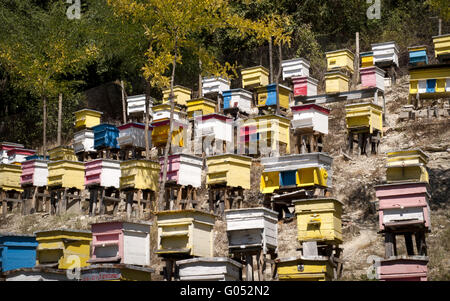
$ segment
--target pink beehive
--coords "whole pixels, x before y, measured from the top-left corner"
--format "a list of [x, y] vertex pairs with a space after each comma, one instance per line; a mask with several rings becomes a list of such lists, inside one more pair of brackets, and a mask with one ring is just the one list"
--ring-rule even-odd
[[94, 263], [117, 263], [135, 265], [146, 266], [150, 265], [150, 229], [151, 223], [144, 223], [146, 222], [137, 223], [121, 221], [111, 221], [91, 224], [92, 236], [91, 259], [87, 262]]
[[409, 257], [392, 257], [388, 259], [381, 260], [380, 264], [377, 268], [377, 278], [382, 281], [427, 281], [427, 268], [428, 258], [424, 256], [413, 256]]
[[414, 183], [405, 183], [381, 185], [375, 187], [377, 197], [379, 201], [379, 223], [380, 231], [390, 227], [405, 225], [414, 225], [431, 230], [430, 215], [430, 210], [428, 201], [430, 197], [427, 183], [416, 182]]
[[30, 160], [26, 161], [21, 164], [22, 171], [21, 178], [21, 184], [22, 186], [26, 185], [30, 185], [38, 187], [42, 187], [47, 185], [48, 169], [48, 161], [35, 159], [36, 160]]
[[315, 79], [310, 77], [304, 76], [302, 77], [292, 77], [292, 81], [294, 89], [294, 96], [312, 96], [317, 95], [317, 90], [318, 80]]
[[95, 185], [105, 187], [111, 187], [120, 188], [120, 178], [121, 174], [120, 165], [120, 161], [111, 160], [107, 159], [97, 159], [89, 162], [85, 162], [85, 185], [90, 186]]
[[[192, 155], [184, 154], [175, 154], [168, 156], [167, 169], [167, 182], [173, 182], [178, 185], [185, 186], [190, 185], [194, 187], [201, 187], [201, 172], [203, 164], [203, 159]], [[163, 173], [164, 157], [160, 157], [160, 164], [161, 168], [160, 179], [162, 180]]]
[[361, 81], [361, 85], [368, 88], [373, 87], [379, 88], [379, 89], [384, 91], [385, 87], [384, 80], [385, 71], [375, 66], [370, 66], [372, 67], [361, 68], [360, 71]]

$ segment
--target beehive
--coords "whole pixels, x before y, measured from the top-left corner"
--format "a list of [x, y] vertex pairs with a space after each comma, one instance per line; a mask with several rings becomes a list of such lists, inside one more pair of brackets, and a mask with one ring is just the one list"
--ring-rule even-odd
[[74, 149], [66, 146], [59, 146], [52, 149], [48, 150], [50, 160], [52, 161], [67, 160], [73, 161], [77, 161], [77, 158], [75, 154]]
[[34, 235], [20, 235], [9, 233], [0, 233], [0, 273], [16, 269], [23, 268], [34, 267], [36, 262], [36, 248], [38, 244]]
[[[257, 98], [257, 106], [260, 107], [272, 106], [276, 106], [277, 102], [277, 84], [271, 84], [269, 85], [256, 88]], [[278, 88], [279, 92], [279, 104], [280, 108], [289, 109], [290, 94], [293, 90], [280, 84]]]
[[131, 265], [150, 266], [150, 231], [151, 223], [138, 223], [119, 221], [110, 221], [91, 224], [92, 236], [91, 258], [88, 262], [93, 264], [102, 263], [117, 263]]
[[[178, 185], [185, 186], [190, 185], [194, 187], [201, 187], [201, 179], [203, 163], [203, 158], [181, 153], [168, 156], [167, 167], [167, 171], [166, 182], [172, 182]], [[159, 161], [161, 168], [160, 179], [162, 182], [164, 161], [164, 157], [160, 157]]]
[[217, 104], [217, 102], [213, 100], [206, 98], [203, 97], [201, 98], [189, 100], [187, 102], [187, 108], [188, 118], [191, 118], [195, 116], [199, 116], [204, 115], [211, 114], [216, 112]]
[[120, 188], [120, 178], [121, 174], [120, 161], [113, 160], [107, 159], [98, 159], [83, 163], [85, 166], [85, 186], [94, 186], [111, 187]]
[[416, 67], [409, 68], [410, 78], [409, 91], [410, 95], [414, 95], [419, 94], [421, 98], [425, 98], [446, 97], [450, 95], [450, 64], [438, 64], [434, 65], [428, 65]]
[[[166, 120], [162, 121], [152, 122], [153, 131], [152, 129], [152, 142], [153, 146], [158, 147], [164, 146], [166, 145], [170, 130], [170, 120]], [[172, 141], [171, 140], [172, 146], [184, 147], [184, 139], [185, 131], [187, 127], [187, 124], [183, 122], [173, 121], [172, 120], [173, 124]]]
[[213, 113], [215, 114], [210, 114], [201, 116], [197, 116], [195, 119], [194, 135], [197, 139], [202, 137], [206, 137], [208, 136], [213, 137], [213, 140], [220, 140], [226, 142], [232, 142], [233, 136], [233, 119], [221, 114]]
[[95, 110], [87, 109], [83, 109], [78, 111], [74, 112], [75, 118], [75, 128], [78, 129], [87, 128], [91, 128], [95, 126], [100, 124], [101, 117], [103, 113]]
[[312, 258], [307, 258], [299, 256], [298, 257], [280, 258], [275, 260], [277, 269], [278, 279], [281, 281], [331, 281], [334, 276], [334, 272], [329, 260], [328, 257], [320, 256]]
[[418, 256], [402, 257], [398, 256], [396, 257], [392, 257], [388, 259], [381, 260], [380, 264], [377, 268], [377, 279], [383, 281], [427, 281], [427, 269], [428, 257], [424, 256]]
[[239, 88], [237, 89], [227, 90], [223, 92], [224, 101], [223, 106], [224, 110], [234, 108], [238, 108], [242, 112], [249, 114], [251, 113], [252, 103], [252, 93], [243, 89]]
[[149, 189], [153, 191], [157, 191], [159, 186], [160, 165], [156, 162], [148, 160], [130, 160], [121, 162], [121, 167], [120, 188], [123, 189], [127, 188], [142, 189]]
[[[191, 99], [191, 93], [192, 93], [191, 89], [178, 85], [177, 85], [173, 87], [174, 98], [174, 102], [179, 105], [186, 106], [186, 102]], [[168, 103], [169, 101], [170, 89], [165, 89], [163, 92], [163, 103]]]
[[409, 225], [413, 224], [431, 230], [429, 201], [430, 197], [427, 183], [416, 182], [414, 183], [405, 183], [381, 185], [375, 186], [376, 196], [379, 202], [379, 227], [381, 231], [393, 226], [400, 226], [403, 224]]
[[[153, 113], [153, 122], [159, 121], [168, 120], [170, 119], [170, 115], [171, 107], [169, 103], [167, 103], [158, 105], [152, 107]], [[172, 120], [176, 120], [181, 121], [186, 119], [187, 113], [182, 110], [180, 106], [175, 104], [174, 107], [173, 116]]]
[[413, 150], [395, 151], [391, 151], [387, 153], [387, 168], [386, 175], [388, 184], [389, 183], [401, 181], [419, 181], [428, 182], [430, 178], [426, 169], [426, 165], [428, 161], [428, 156], [419, 149], [411, 149]]
[[357, 103], [355, 104], [351, 104], [345, 105], [346, 117], [346, 126], [348, 130], [365, 129], [369, 129], [369, 133], [373, 133], [375, 129], [378, 130], [382, 136], [382, 126], [383, 128], [382, 119], [382, 107], [372, 103]]
[[221, 155], [211, 156], [206, 158], [207, 170], [207, 185], [217, 185], [215, 184], [225, 185], [229, 187], [241, 187], [244, 189], [250, 189], [250, 172], [252, 159], [246, 156], [233, 154], [225, 154]]
[[[239, 129], [240, 139], [239, 143], [247, 145], [251, 148], [258, 146], [258, 150], [260, 151], [264, 148], [269, 148], [272, 150], [276, 150], [279, 143], [284, 143], [286, 147], [286, 153], [290, 153], [290, 119], [277, 115], [265, 115], [261, 116], [257, 116], [252, 118], [245, 119]], [[249, 150], [250, 153], [252, 150]]]
[[67, 276], [67, 271], [58, 269], [42, 267], [32, 267], [28, 268], [22, 268], [9, 271], [4, 273], [5, 281], [76, 281], [76, 279], [69, 279]]
[[383, 91], [385, 90], [385, 84], [384, 79], [385, 71], [375, 66], [371, 66], [373, 67], [360, 68], [361, 83], [362, 87], [368, 88], [375, 87]]
[[278, 213], [266, 208], [261, 207], [259, 208], [251, 208], [241, 209], [225, 210], [225, 216], [227, 231], [229, 249], [230, 253], [242, 251], [247, 251], [257, 249], [261, 249], [264, 255], [271, 249], [275, 254], [278, 246], [277, 237], [278, 233], [277, 229]]
[[42, 187], [47, 186], [48, 170], [48, 161], [44, 160], [35, 159], [33, 160], [28, 160], [22, 163], [21, 167], [22, 169], [20, 184], [23, 186], [26, 185], [30, 185], [38, 187]]
[[334, 51], [326, 52], [327, 66], [327, 71], [345, 70], [351, 73], [355, 72], [354, 71], [354, 54], [350, 51], [347, 49], [341, 49], [343, 50], [338, 50]]
[[361, 64], [361, 68], [364, 68], [374, 66], [374, 63], [373, 52], [362, 52], [361, 54], [360, 52]]
[[202, 80], [202, 95], [205, 95], [211, 93], [217, 93], [222, 95], [223, 91], [229, 90], [230, 88], [230, 81], [224, 78], [218, 77], [203, 77]]
[[15, 148], [24, 148], [24, 145], [15, 143], [7, 142], [0, 142], [0, 163], [3, 163], [7, 164], [9, 163], [7, 154], [9, 150], [11, 150]]
[[84, 182], [85, 170], [83, 162], [63, 160], [58, 161], [53, 161], [48, 163], [48, 186], [51, 187], [76, 188], [82, 190], [84, 189]]
[[300, 77], [309, 77], [309, 74], [310, 62], [303, 58], [296, 58], [288, 60], [283, 60], [281, 66], [282, 64], [282, 71], [283, 81], [287, 79], [287, 78]]
[[257, 67], [252, 67], [243, 69], [241, 70], [242, 82], [242, 88], [253, 88], [261, 86], [265, 86], [269, 84], [269, 73], [268, 69], [262, 66], [255, 66]]
[[36, 239], [39, 244], [37, 248], [36, 259], [36, 265], [39, 266], [56, 267], [59, 269], [70, 269], [83, 267], [89, 265], [87, 261], [90, 255], [90, 243], [92, 239], [92, 232], [84, 230], [57, 229], [56, 230], [40, 231], [35, 232]]
[[90, 129], [85, 129], [83, 130], [75, 133], [74, 136], [74, 141], [73, 145], [74, 151], [75, 153], [86, 152], [93, 152], [95, 151], [94, 146], [94, 131]]
[[7, 191], [14, 190], [21, 192], [22, 191], [20, 182], [21, 180], [21, 173], [22, 171], [21, 166], [12, 164], [0, 164], [0, 189]]
[[117, 140], [119, 136], [119, 131], [117, 127], [109, 124], [101, 124], [92, 128], [94, 132], [94, 148], [97, 150], [105, 148], [118, 149], [119, 147]]
[[393, 65], [399, 66], [398, 59], [399, 51], [397, 45], [393, 40], [389, 42], [373, 44], [371, 45], [374, 59], [374, 64], [378, 66]]
[[313, 96], [317, 95], [317, 90], [318, 80], [315, 79], [310, 77], [293, 77], [291, 78], [293, 85], [294, 96]]
[[26, 160], [26, 157], [30, 156], [35, 154], [37, 152], [35, 150], [31, 150], [20, 148], [15, 148], [13, 149], [12, 149], [7, 152], [8, 158], [8, 164], [14, 164], [19, 165]]
[[418, 46], [408, 47], [409, 57], [409, 65], [413, 66], [417, 66], [424, 65], [428, 64], [427, 50], [426, 46], [422, 45], [423, 46]]
[[208, 257], [206, 258], [195, 258], [176, 261], [176, 265], [178, 266], [180, 280], [183, 281], [241, 281], [241, 271], [243, 266], [236, 261], [226, 257]]
[[329, 244], [333, 244], [337, 245], [342, 243], [342, 223], [341, 219], [343, 203], [336, 199], [324, 197], [326, 198], [320, 198], [296, 200], [293, 202], [295, 206], [295, 211], [297, 222], [298, 239], [300, 242], [309, 241], [320, 241]]
[[[128, 123], [118, 127], [119, 132], [119, 136], [117, 139], [120, 148], [125, 148], [129, 147], [133, 148], [144, 149], [145, 147], [145, 125], [141, 123]], [[150, 147], [152, 142], [151, 135], [153, 128], [150, 124], [148, 130], [148, 137], [149, 145]]]
[[146, 113], [146, 109], [145, 102], [146, 95], [145, 94], [141, 94], [141, 95], [128, 96], [126, 100], [127, 102], [127, 109], [128, 115], [141, 114], [142, 114]]
[[325, 79], [326, 93], [334, 93], [345, 92], [349, 91], [349, 82], [350, 78], [347, 75], [340, 71], [331, 71], [333, 72], [329, 72], [325, 73]]
[[300, 105], [292, 106], [291, 109], [293, 115], [293, 119], [291, 122], [292, 127], [296, 133], [317, 133], [328, 134], [328, 119], [330, 110], [322, 106], [314, 104], [306, 104], [304, 105]]
[[264, 167], [260, 183], [260, 191], [263, 193], [271, 193], [281, 188], [298, 187], [305, 188], [318, 186], [325, 187], [332, 187], [332, 164], [333, 158], [325, 153], [309, 153], [307, 154], [295, 154], [286, 156], [261, 158], [261, 163]]
[[450, 53], [450, 34], [443, 34], [445, 35], [436, 36], [432, 36], [433, 40], [435, 52], [435, 56], [436, 58], [443, 57], [447, 57]]
[[157, 213], [158, 241], [156, 254], [163, 256], [169, 256], [180, 255], [191, 256], [212, 257], [214, 249], [213, 236], [213, 229], [215, 222], [215, 216], [209, 213], [197, 210], [179, 210], [177, 211], [161, 211]]
[[81, 281], [151, 281], [151, 274], [155, 272], [153, 268], [124, 264], [96, 264], [81, 269], [80, 274]]

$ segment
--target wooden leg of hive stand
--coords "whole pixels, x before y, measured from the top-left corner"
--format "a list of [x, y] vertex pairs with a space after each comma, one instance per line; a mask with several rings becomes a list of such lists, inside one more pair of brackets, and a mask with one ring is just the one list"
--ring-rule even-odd
[[130, 191], [126, 193], [126, 206], [127, 218], [130, 219], [131, 217], [132, 212], [133, 196], [134, 192], [132, 191]]
[[261, 249], [257, 254], [257, 260], [258, 276], [258, 280], [260, 281], [264, 281], [264, 271], [263, 266], [264, 262], [263, 257], [263, 253]]
[[409, 256], [413, 256], [414, 254], [414, 248], [413, 243], [412, 236], [409, 232], [409, 234], [404, 234], [405, 240], [406, 245], [407, 253]]
[[394, 239], [395, 241], [395, 235], [392, 233], [385, 233], [385, 257], [388, 258], [394, 256], [395, 250], [395, 244]]
[[38, 187], [33, 187], [33, 194], [31, 200], [31, 204], [30, 213], [34, 213], [39, 210], [38, 206], [39, 207], [37, 203], [37, 199]]
[[106, 191], [105, 187], [104, 189], [103, 187], [101, 190], [101, 193], [99, 201], [99, 214], [101, 215], [105, 214], [106, 208], [105, 209], [106, 205], [104, 202], [104, 199]]
[[138, 217], [139, 219], [143, 218], [143, 204], [142, 202], [143, 192], [140, 188], [137, 192], [138, 209]]
[[6, 192], [3, 190], [1, 190], [0, 193], [0, 198], [2, 205], [2, 213], [3, 217], [5, 217], [7, 213], [7, 201], [5, 200], [6, 198]]
[[91, 201], [90, 199], [91, 206], [90, 206], [91, 211], [89, 212], [91, 217], [96, 215], [97, 202], [98, 196], [98, 188], [92, 188], [92, 190], [90, 192]]
[[348, 137], [347, 138], [348, 142], [347, 151], [348, 155], [353, 155], [353, 133], [349, 132], [351, 133], [348, 133]]
[[228, 193], [228, 189], [226, 187], [223, 192], [224, 192], [223, 197], [224, 195], [225, 208], [226, 210], [231, 209], [229, 199]]
[[250, 254], [246, 254], [246, 281], [253, 281], [253, 256]]
[[171, 259], [166, 259], [166, 272], [165, 279], [166, 281], [170, 281], [172, 280], [173, 268], [173, 260]]
[[177, 192], [177, 196], [174, 206], [176, 210], [181, 209], [183, 208], [181, 208], [182, 192], [183, 192], [184, 186], [180, 186], [182, 187], [178, 187]]

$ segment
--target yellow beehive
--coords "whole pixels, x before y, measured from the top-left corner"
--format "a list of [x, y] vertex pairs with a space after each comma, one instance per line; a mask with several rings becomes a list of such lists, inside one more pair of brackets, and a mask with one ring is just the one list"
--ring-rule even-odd
[[297, 200], [293, 202], [295, 206], [295, 212], [297, 219], [298, 240], [301, 242], [308, 241], [320, 241], [329, 244], [342, 244], [342, 226], [341, 217], [343, 204], [339, 200], [331, 198], [316, 198], [314, 199], [307, 199]]
[[364, 57], [361, 53], [361, 68], [364, 68], [374, 66], [374, 61], [373, 52], [372, 54], [364, 55]]
[[411, 96], [413, 95], [420, 94], [420, 98], [425, 98], [444, 97], [450, 95], [448, 84], [450, 77], [450, 68], [448, 65], [437, 64], [439, 65], [428, 65], [410, 68], [409, 72], [410, 74], [410, 79], [409, 92]]
[[343, 50], [339, 50], [328, 52], [326, 52], [327, 66], [327, 71], [343, 70], [347, 70], [348, 72], [353, 73], [354, 71], [354, 54], [350, 51], [347, 49], [341, 49]]
[[369, 129], [369, 132], [372, 134], [374, 130], [378, 130], [382, 136], [382, 126], [383, 128], [382, 119], [382, 107], [372, 103], [358, 103], [356, 104], [351, 104], [345, 105], [346, 115], [346, 126], [348, 130], [353, 129]]
[[275, 259], [277, 269], [278, 279], [281, 281], [331, 281], [334, 276], [334, 272], [330, 262], [327, 257], [319, 256], [321, 257], [315, 258], [294, 257], [286, 258]]
[[[161, 147], [166, 145], [170, 130], [170, 123], [168, 119], [163, 121], [159, 121], [152, 123], [153, 128], [152, 133], [152, 142], [153, 146], [157, 147]], [[184, 147], [184, 136], [187, 125], [182, 123], [178, 123], [174, 121], [172, 136], [172, 142], [171, 140], [172, 146]]]
[[261, 86], [265, 86], [269, 84], [269, 73], [268, 69], [262, 66], [255, 66], [257, 67], [252, 67], [243, 69], [241, 70], [242, 82], [242, 88], [253, 88]]
[[139, 266], [135, 265], [121, 264], [112, 264], [108, 263], [106, 264], [100, 264], [92, 265], [82, 268], [80, 272], [81, 276], [81, 281], [151, 281], [151, 274], [155, 272], [153, 268]]
[[[241, 130], [240, 135], [241, 142], [245, 141], [246, 145], [252, 142], [255, 143], [257, 140], [258, 146], [258, 150], [261, 146], [265, 147], [269, 147], [273, 150], [276, 150], [278, 144], [283, 142], [286, 146], [286, 153], [290, 154], [290, 119], [277, 115], [262, 115], [246, 119], [240, 129]], [[257, 136], [256, 141], [252, 141], [252, 134], [248, 134], [247, 130], [253, 131], [251, 130], [256, 129], [257, 135], [253, 135], [253, 136]]]
[[77, 158], [75, 154], [74, 149], [66, 146], [59, 146], [52, 149], [48, 150], [50, 160], [53, 161], [66, 160], [73, 161], [77, 161]]
[[148, 160], [130, 160], [121, 162], [121, 167], [120, 188], [123, 189], [127, 188], [142, 189], [149, 189], [153, 191], [157, 191], [159, 186], [160, 164], [156, 162]]
[[19, 192], [23, 191], [22, 190], [21, 186], [20, 181], [22, 170], [20, 165], [12, 164], [0, 164], [0, 189], [7, 191], [11, 190], [15, 190]]
[[85, 167], [83, 162], [64, 160], [48, 162], [48, 186], [53, 187], [76, 188], [81, 190], [84, 189], [85, 173]]
[[86, 128], [90, 128], [100, 124], [101, 120], [101, 116], [103, 113], [101, 112], [89, 109], [84, 109], [74, 113], [75, 115], [75, 128], [79, 129]]
[[206, 161], [208, 170], [207, 175], [207, 185], [223, 184], [229, 187], [241, 187], [244, 189], [250, 189], [250, 173], [252, 160], [250, 157], [233, 154], [220, 155], [207, 157]]
[[[276, 90], [276, 84], [272, 84], [270, 85], [264, 86], [256, 88], [257, 98], [258, 101], [257, 106], [259, 107], [272, 106], [276, 106], [276, 99], [277, 95]], [[279, 104], [281, 108], [289, 109], [290, 94], [293, 90], [282, 85], [279, 85]]]
[[435, 55], [436, 59], [438, 56], [446, 55], [449, 55], [450, 53], [450, 34], [444, 34], [446, 35], [435, 36], [434, 35], [433, 40], [435, 51]]
[[186, 255], [191, 256], [212, 257], [214, 252], [213, 245], [213, 229], [215, 222], [215, 215], [205, 212], [197, 210], [178, 210], [176, 211], [162, 211], [157, 213], [158, 239], [157, 249], [156, 253], [161, 256]]
[[[191, 93], [192, 93], [191, 89], [178, 85], [177, 85], [173, 87], [174, 97], [174, 102], [179, 105], [185, 106], [187, 105], [187, 101], [191, 99]], [[169, 102], [170, 88], [169, 89], [165, 89], [163, 92], [163, 103], [167, 103]]]
[[194, 117], [194, 114], [199, 115], [205, 115], [215, 113], [217, 104], [216, 101], [206, 98], [197, 98], [199, 99], [195, 99], [189, 100], [187, 102], [187, 108], [188, 118], [190, 118]]
[[393, 151], [387, 152], [387, 166], [389, 167], [402, 166], [406, 166], [414, 164], [422, 164], [427, 165], [429, 157], [420, 149], [413, 149], [411, 150], [407, 150]]
[[345, 74], [339, 71], [332, 71], [334, 72], [329, 72], [325, 73], [325, 77], [326, 93], [336, 93], [345, 92], [349, 91], [349, 82], [350, 78]]
[[405, 166], [387, 167], [386, 176], [388, 183], [401, 182], [429, 182], [429, 176], [427, 171], [425, 167], [421, 164], [410, 164], [412, 165]]
[[90, 243], [92, 239], [92, 234], [90, 231], [80, 230], [56, 229], [58, 230], [40, 231], [35, 233], [38, 244], [36, 251], [36, 265], [51, 266], [57, 267], [59, 269], [70, 269], [84, 267], [89, 265], [88, 261], [90, 257]]

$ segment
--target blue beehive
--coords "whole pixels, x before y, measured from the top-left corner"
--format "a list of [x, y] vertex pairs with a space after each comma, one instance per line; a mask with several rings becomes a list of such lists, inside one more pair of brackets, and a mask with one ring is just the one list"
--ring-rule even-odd
[[428, 64], [428, 59], [426, 51], [426, 46], [413, 46], [415, 47], [410, 47], [408, 48], [409, 54], [409, 64], [412, 66], [417, 66], [424, 65]]
[[36, 262], [36, 249], [38, 245], [35, 236], [31, 235], [21, 235], [11, 234], [0, 234], [0, 272], [5, 272], [11, 270], [22, 268], [30, 268], [35, 266]]
[[46, 156], [45, 159], [44, 158], [44, 156], [38, 155], [31, 155], [33, 156], [29, 156], [25, 157], [26, 161], [32, 160], [49, 160], [49, 156]]
[[96, 126], [92, 128], [94, 132], [94, 147], [96, 150], [99, 149], [107, 148], [114, 149], [120, 149], [117, 139], [119, 136], [119, 132], [118, 128], [112, 125], [108, 124], [101, 124]]

